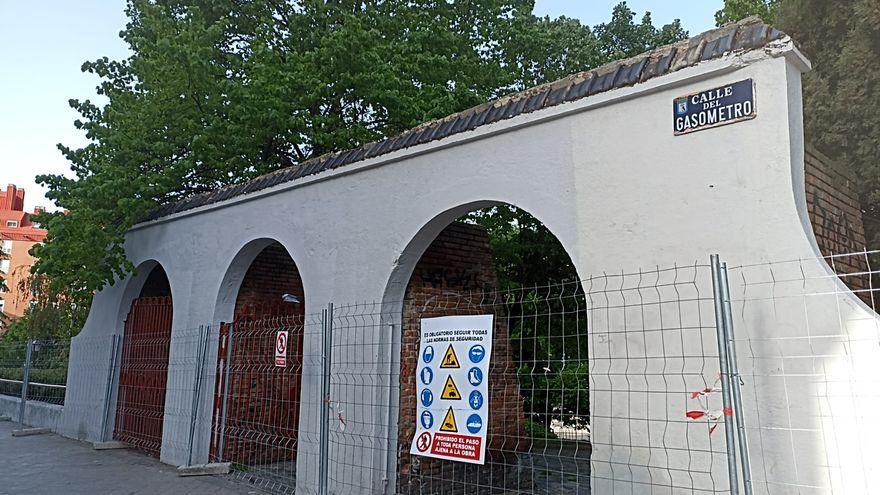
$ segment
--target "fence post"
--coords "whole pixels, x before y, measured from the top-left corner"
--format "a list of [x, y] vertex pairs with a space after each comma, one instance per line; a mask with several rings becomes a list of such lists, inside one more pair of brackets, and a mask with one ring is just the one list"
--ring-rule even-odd
[[322, 405], [320, 419], [319, 478], [319, 494], [324, 495], [328, 494], [329, 468], [329, 426], [330, 398], [330, 378], [332, 354], [333, 303], [329, 303], [326, 309], [322, 311], [322, 329], [323, 333], [322, 354]]
[[29, 374], [32, 361], [32, 354], [34, 345], [34, 341], [29, 339], [26, 346], [26, 353], [25, 360], [23, 364], [23, 373], [20, 397], [19, 416], [19, 423], [23, 425], [25, 424], [25, 415], [27, 398], [29, 383]]
[[736, 449], [733, 419], [729, 413], [732, 409], [731, 398], [731, 379], [729, 371], [729, 362], [727, 352], [727, 341], [724, 328], [724, 307], [721, 288], [722, 282], [720, 261], [718, 254], [712, 254], [711, 259], [711, 265], [713, 288], [713, 295], [715, 314], [715, 324], [720, 363], [723, 410], [722, 414], [725, 425], [728, 473], [731, 494], [739, 494], [736, 461]]
[[742, 384], [742, 379], [738, 369], [736, 354], [732, 316], [731, 301], [729, 289], [727, 266], [726, 262], [721, 264], [719, 272], [720, 276], [720, 285], [723, 304], [723, 320], [726, 337], [727, 351], [731, 376], [733, 400], [734, 404], [733, 412], [737, 427], [742, 474], [745, 495], [752, 495], [752, 487], [750, 469], [750, 463], [746, 433], [744, 423], [741, 388]]
[[199, 325], [199, 339], [198, 343], [196, 368], [194, 373], [193, 396], [191, 411], [188, 451], [188, 466], [192, 466], [193, 447], [195, 431], [198, 414], [201, 384], [204, 365], [205, 356], [207, 349], [208, 334], [210, 330], [210, 326]]
[[218, 442], [218, 452], [217, 454], [218, 462], [223, 462], [224, 449], [225, 445], [225, 435], [227, 416], [228, 399], [230, 383], [231, 362], [233, 346], [233, 342], [235, 323], [229, 323], [226, 328], [228, 329], [226, 337], [225, 347], [226, 353], [224, 367], [220, 426], [220, 434]]
[[112, 394], [112, 387], [118, 351], [118, 341], [121, 340], [121, 336], [115, 335], [111, 335], [111, 345], [107, 377], [105, 386], [105, 390], [103, 406], [103, 412], [101, 426], [101, 441], [107, 441], [107, 427], [111, 396]]

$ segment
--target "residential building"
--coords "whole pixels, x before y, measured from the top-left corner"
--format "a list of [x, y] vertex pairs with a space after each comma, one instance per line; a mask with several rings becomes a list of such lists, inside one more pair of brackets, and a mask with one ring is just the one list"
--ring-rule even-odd
[[[4, 281], [5, 286], [0, 295], [0, 311], [7, 316], [17, 317], [23, 314], [31, 299], [29, 290], [22, 290], [21, 283], [29, 274], [35, 259], [30, 253], [32, 247], [45, 239], [47, 232], [32, 221], [31, 214], [24, 211], [25, 191], [10, 184], [5, 191], [0, 191], [0, 248], [3, 254], [0, 258], [0, 276]], [[36, 207], [33, 214], [41, 213], [42, 207]]]

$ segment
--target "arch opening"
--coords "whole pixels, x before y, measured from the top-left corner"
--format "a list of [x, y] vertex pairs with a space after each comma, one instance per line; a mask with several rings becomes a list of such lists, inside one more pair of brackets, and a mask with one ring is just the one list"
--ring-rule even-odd
[[[120, 364], [113, 438], [125, 442], [150, 455], [158, 458], [161, 452], [173, 312], [173, 302], [171, 288], [167, 274], [162, 266], [154, 261], [143, 264], [141, 268], [152, 268], [146, 274], [137, 296], [131, 301], [123, 323], [122, 354]], [[141, 280], [135, 279], [134, 285]]]
[[[297, 266], [287, 249], [277, 241], [262, 239], [246, 244], [234, 259], [222, 284], [215, 314], [221, 322], [218, 355], [218, 379], [215, 383], [213, 423], [217, 428], [211, 438], [210, 456], [213, 461], [247, 466], [249, 477], [263, 478], [285, 489], [294, 490], [295, 481], [302, 367], [302, 355], [305, 302], [304, 286]], [[281, 334], [286, 336], [281, 360], [276, 347]]]
[[[402, 300], [397, 472], [398, 493], [449, 493], [477, 485], [534, 493], [589, 493], [590, 466], [588, 361], [586, 300], [574, 263], [560, 241], [541, 221], [522, 209], [504, 202], [490, 205], [481, 204], [466, 213], [457, 210], [452, 220], [443, 214], [422, 229], [437, 232], [433, 238], [407, 247], [419, 251], [412, 261]], [[487, 398], [473, 382], [456, 384], [461, 391], [443, 400], [436, 393], [427, 405], [422, 396], [435, 380], [445, 383], [446, 373], [422, 357], [421, 329], [424, 319], [492, 314], [491, 360], [488, 364]], [[426, 431], [435, 436], [443, 430], [486, 435], [482, 465], [418, 455], [412, 440]], [[431, 368], [432, 381], [423, 380], [424, 369]], [[450, 410], [457, 424], [445, 425]], [[468, 362], [468, 355], [457, 358]], [[470, 421], [477, 414], [477, 425]], [[561, 463], [574, 464], [563, 469]]]

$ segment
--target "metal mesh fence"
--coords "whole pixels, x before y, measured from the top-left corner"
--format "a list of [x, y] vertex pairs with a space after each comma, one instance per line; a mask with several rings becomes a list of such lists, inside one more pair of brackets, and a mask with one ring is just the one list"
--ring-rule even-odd
[[[212, 413], [211, 460], [215, 462], [230, 462], [235, 476], [259, 488], [278, 493], [292, 493], [296, 488], [297, 460], [305, 456], [298, 451], [301, 438], [317, 444], [317, 423], [315, 414], [320, 404], [319, 398], [307, 402], [307, 408], [300, 407], [304, 370], [307, 376], [320, 376], [320, 355], [303, 353], [303, 342], [308, 339], [321, 339], [322, 321], [320, 315], [261, 316], [244, 318], [233, 323], [221, 325]], [[308, 413], [309, 407], [314, 414], [310, 421], [300, 421], [300, 415]], [[277, 349], [279, 337], [283, 339], [282, 349]], [[300, 424], [314, 426], [300, 431]]]
[[[708, 264], [595, 277], [579, 282], [544, 287], [497, 291], [454, 292], [424, 289], [398, 304], [365, 303], [335, 307], [332, 322], [328, 482], [337, 492], [454, 493], [610, 493], [638, 493], [661, 490], [713, 493], [729, 492], [726, 432], [720, 395], [718, 346], [713, 305], [712, 280]], [[422, 410], [417, 379], [421, 319], [439, 316], [493, 314], [493, 355], [487, 378], [489, 385], [486, 462], [481, 465], [440, 460], [408, 453]], [[471, 406], [465, 400], [452, 408], [456, 416], [465, 417]]]
[[27, 343], [23, 342], [10, 342], [0, 341], [0, 394], [13, 397], [20, 397], [22, 390], [22, 382], [26, 360], [27, 348]]
[[64, 405], [70, 345], [70, 341], [41, 341], [35, 340], [28, 342], [0, 342], [0, 394], [20, 398], [23, 390], [23, 384], [27, 382], [25, 397], [29, 401], [34, 401], [60, 405]]
[[[207, 460], [232, 463], [233, 476], [258, 489], [278, 493], [490, 494], [495, 493], [737, 493], [736, 483], [747, 493], [869, 493], [876, 469], [868, 460], [880, 437], [873, 426], [879, 418], [880, 330], [874, 304], [872, 252], [812, 259], [741, 265], [729, 269], [729, 293], [718, 295], [715, 265], [702, 264], [602, 275], [558, 285], [500, 290], [456, 291], [425, 286], [396, 302], [331, 305], [321, 314], [255, 317], [173, 331], [160, 318], [125, 336], [77, 337], [73, 347], [96, 356], [100, 366], [74, 360], [69, 367], [78, 376], [64, 407], [88, 412], [106, 439], [121, 439], [147, 452], [191, 464]], [[409, 453], [425, 408], [420, 398], [424, 318], [492, 315], [492, 356], [486, 372], [485, 461], [481, 464], [457, 462]], [[30, 348], [28, 399], [61, 404], [70, 352], [68, 342], [34, 342]], [[19, 396], [29, 346], [0, 342], [0, 394]], [[450, 408], [462, 425], [476, 407], [469, 385], [458, 383], [459, 401]], [[743, 392], [737, 408], [723, 402], [725, 388]], [[739, 472], [748, 451], [752, 465]], [[719, 329], [736, 326], [736, 336]], [[276, 348], [283, 332], [284, 350]], [[732, 415], [743, 423], [735, 430]]]
[[873, 452], [880, 441], [876, 426], [880, 416], [880, 388], [877, 350], [880, 342], [874, 282], [878, 272], [871, 262], [878, 252], [862, 252], [815, 258], [741, 265], [730, 269], [732, 305], [738, 326], [736, 342], [746, 404], [743, 416], [752, 454], [752, 484], [754, 493], [873, 493], [878, 469], [872, 462]]

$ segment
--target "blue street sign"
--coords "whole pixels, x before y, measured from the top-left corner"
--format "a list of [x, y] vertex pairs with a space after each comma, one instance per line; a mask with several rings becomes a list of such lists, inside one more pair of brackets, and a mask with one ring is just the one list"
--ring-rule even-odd
[[424, 429], [430, 429], [433, 425], [433, 416], [431, 412], [427, 411], [423, 411], [421, 415], [421, 424]]
[[484, 401], [483, 396], [480, 391], [475, 390], [470, 393], [469, 398], [469, 404], [471, 408], [475, 410], [479, 410], [482, 406]]
[[433, 359], [434, 355], [434, 351], [432, 346], [427, 346], [424, 350], [422, 356], [425, 363], [430, 363]]
[[479, 414], [474, 413], [469, 416], [466, 423], [466, 427], [471, 434], [477, 434], [481, 429], [483, 424], [482, 419]]
[[432, 382], [433, 378], [433, 372], [430, 368], [426, 367], [421, 370], [420, 376], [421, 380], [424, 385], [428, 385]]
[[476, 344], [470, 348], [469, 352], [469, 356], [470, 360], [474, 363], [480, 363], [485, 356], [485, 349], [481, 344]]
[[421, 401], [423, 405], [423, 406], [428, 407], [432, 404], [433, 400], [433, 395], [430, 389], [424, 389], [421, 394]]
[[480, 385], [483, 379], [483, 374], [482, 370], [478, 367], [472, 367], [468, 373], [468, 380], [471, 385], [476, 386]]
[[674, 134], [679, 135], [755, 118], [756, 112], [754, 85], [752, 78], [674, 99], [673, 104], [673, 120]]

